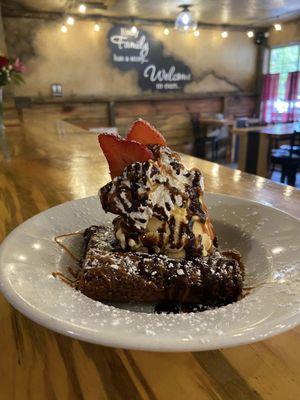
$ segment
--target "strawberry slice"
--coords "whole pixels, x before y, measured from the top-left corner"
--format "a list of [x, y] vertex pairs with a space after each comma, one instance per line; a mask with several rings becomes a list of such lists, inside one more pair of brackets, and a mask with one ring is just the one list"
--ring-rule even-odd
[[166, 141], [162, 134], [146, 121], [142, 119], [138, 119], [138, 120], [134, 122], [129, 131], [126, 137], [127, 140], [133, 140], [140, 143], [147, 145], [152, 144], [157, 144], [162, 146], [166, 146]]
[[121, 174], [126, 166], [135, 162], [143, 162], [153, 158], [153, 153], [144, 145], [130, 140], [126, 140], [118, 136], [111, 134], [100, 134], [98, 138], [100, 146], [106, 158], [109, 165], [110, 172], [112, 179], [117, 176]]

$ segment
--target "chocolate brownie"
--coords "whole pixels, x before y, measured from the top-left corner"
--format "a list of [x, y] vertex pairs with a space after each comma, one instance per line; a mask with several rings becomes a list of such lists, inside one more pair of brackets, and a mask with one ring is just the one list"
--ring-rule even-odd
[[100, 301], [156, 303], [167, 301], [176, 301], [180, 303], [189, 303], [212, 307], [220, 306], [237, 301], [242, 295], [244, 268], [240, 260], [240, 255], [233, 251], [220, 252], [216, 250], [208, 256], [196, 257], [190, 260], [184, 259], [178, 260], [162, 255], [137, 252], [124, 252], [116, 246], [113, 229], [106, 226], [92, 226], [84, 231], [85, 247], [85, 253], [81, 263], [80, 271], [76, 281], [76, 288], [90, 298]]

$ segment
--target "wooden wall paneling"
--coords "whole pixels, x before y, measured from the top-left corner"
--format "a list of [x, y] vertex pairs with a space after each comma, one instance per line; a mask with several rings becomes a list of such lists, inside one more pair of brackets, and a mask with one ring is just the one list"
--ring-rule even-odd
[[[139, 115], [139, 117], [146, 119], [164, 134], [169, 144], [173, 144], [188, 143], [193, 139], [191, 123], [188, 114], [176, 114], [164, 115], [160, 114], [158, 115]], [[129, 127], [136, 118], [136, 116], [128, 117], [116, 118], [116, 125], [121, 135], [125, 135]]]
[[190, 119], [192, 113], [207, 114], [221, 113], [223, 109], [222, 105], [223, 101], [221, 97], [212, 98], [172, 100], [142, 101], [134, 101], [129, 103], [125, 102], [116, 102], [115, 109], [116, 121], [116, 125], [121, 135], [125, 135], [129, 127], [134, 120], [140, 117], [146, 119], [164, 134], [167, 140], [170, 145], [190, 143], [194, 140]]
[[36, 105], [32, 108], [33, 112], [40, 113], [41, 111], [47, 113], [52, 114], [60, 114], [71, 117], [84, 119], [91, 118], [95, 118], [104, 119], [108, 122], [108, 107], [106, 102], [100, 103], [72, 103], [64, 102], [66, 103], [50, 104], [40, 104]]
[[202, 113], [218, 113], [222, 112], [222, 97], [217, 97], [215, 98], [194, 99], [170, 100], [146, 101], [122, 102], [116, 102], [116, 116], [119, 117], [131, 116], [146, 115], [154, 115], [158, 113], [168, 114], [169, 113], [193, 113], [197, 112]]
[[134, 102], [116, 102], [115, 104], [115, 108], [116, 118], [123, 117], [128, 117], [135, 118], [141, 115], [152, 115], [156, 114], [156, 109], [154, 103], [150, 101], [138, 101]]
[[140, 117], [147, 120], [159, 129], [166, 137], [169, 144], [173, 145], [193, 142], [192, 126], [190, 120], [192, 114], [197, 113], [203, 116], [211, 114], [222, 113], [228, 116], [251, 116], [255, 111], [255, 105], [256, 97], [248, 94], [241, 95], [216, 95], [216, 97], [198, 98], [186, 98], [184, 95], [182, 98], [154, 99], [137, 99], [111, 100], [105, 99], [93, 102], [93, 99], [65, 101], [62, 99], [52, 99], [50, 103], [34, 103], [33, 108], [27, 112], [39, 113], [42, 109], [44, 114], [57, 114], [57, 118], [63, 119], [74, 124], [86, 129], [99, 127], [112, 126], [116, 126], [119, 130], [120, 134], [124, 135], [133, 121]]
[[222, 99], [221, 97], [218, 97], [214, 98], [210, 98], [194, 100], [191, 100], [188, 104], [189, 111], [192, 113], [198, 113], [196, 112], [203, 113], [212, 113], [210, 114], [218, 113], [222, 112]]
[[256, 111], [256, 104], [257, 100], [256, 96], [244, 96], [238, 95], [240, 96], [229, 96], [226, 101], [226, 112], [227, 116], [241, 116], [250, 117], [254, 115]]

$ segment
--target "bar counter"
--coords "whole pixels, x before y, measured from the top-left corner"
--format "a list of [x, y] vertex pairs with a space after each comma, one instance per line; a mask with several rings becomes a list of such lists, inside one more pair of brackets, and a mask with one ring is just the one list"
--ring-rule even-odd
[[[107, 348], [78, 341], [55, 333], [32, 322], [15, 310], [0, 295], [0, 367], [1, 385], [0, 398], [21, 400], [32, 399], [131, 399], [195, 400], [200, 399], [251, 399], [294, 400], [300, 397], [300, 328], [258, 343], [213, 351], [193, 353], [155, 353]], [[40, 111], [25, 113], [23, 125], [9, 126], [0, 136], [0, 242], [14, 228], [32, 215], [63, 202], [96, 194], [99, 188], [109, 180], [108, 168], [104, 157], [99, 150], [96, 135], [62, 120], [61, 116]], [[274, 183], [264, 178], [229, 169], [216, 164], [185, 155], [185, 162], [188, 167], [199, 167], [205, 176], [206, 191], [229, 194], [269, 204], [300, 218], [300, 191], [292, 187]]]

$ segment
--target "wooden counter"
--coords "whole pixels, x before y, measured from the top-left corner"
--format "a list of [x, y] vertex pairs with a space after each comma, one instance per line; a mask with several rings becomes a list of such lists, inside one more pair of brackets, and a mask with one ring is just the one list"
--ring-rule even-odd
[[[220, 350], [195, 353], [169, 354], [111, 349], [74, 340], [52, 332], [32, 322], [15, 310], [0, 295], [0, 400], [31, 400], [60, 399], [81, 400], [153, 400], [157, 399], [192, 400], [251, 400], [295, 400], [300, 398], [300, 328], [256, 344]], [[100, 153], [95, 135], [57, 120], [51, 115], [36, 113], [34, 117], [26, 114], [24, 126], [7, 128], [5, 135], [0, 135], [0, 241], [21, 222], [37, 213], [62, 202], [95, 194], [109, 178], [107, 167], [104, 158]], [[185, 161], [189, 167], [196, 166], [202, 170], [206, 179], [206, 191], [232, 194], [254, 200], [267, 202], [300, 218], [300, 192], [292, 187], [276, 184], [263, 178], [228, 169], [212, 163], [186, 156]]]

